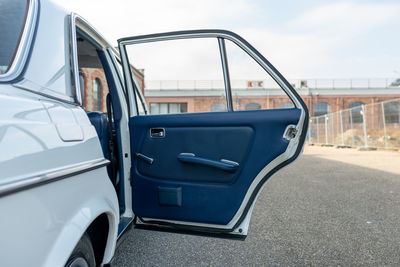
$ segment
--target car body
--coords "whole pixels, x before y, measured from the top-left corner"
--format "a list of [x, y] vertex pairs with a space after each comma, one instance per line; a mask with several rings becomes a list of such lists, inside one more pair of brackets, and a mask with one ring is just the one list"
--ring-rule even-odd
[[396, 79], [388, 86], [393, 87], [400, 87], [400, 79]]
[[[12, 59], [2, 65], [0, 76], [0, 210], [2, 217], [0, 224], [1, 266], [65, 266], [83, 236], [88, 236], [93, 247], [97, 265], [107, 264], [112, 260], [117, 240], [131, 224], [206, 233], [214, 235], [246, 236], [253, 207], [259, 193], [271, 175], [297, 158], [301, 152], [307, 131], [308, 111], [298, 94], [275, 68], [257, 51], [241, 37], [231, 32], [219, 30], [203, 30], [167, 33], [119, 39], [119, 52], [115, 49], [85, 20], [49, 1], [28, 0], [20, 35]], [[204, 37], [218, 39], [221, 50], [221, 63], [224, 70], [228, 108], [227, 112], [156, 115], [140, 115], [140, 108], [147, 109], [126, 53], [126, 46], [162, 40]], [[226, 61], [224, 57], [224, 40], [230, 40], [244, 50], [276, 80], [293, 101], [295, 108], [287, 109], [237, 112], [233, 110]], [[109, 89], [106, 100], [98, 107], [108, 112], [89, 111], [87, 96], [80, 77], [80, 68], [100, 66], [104, 70]], [[11, 6], [25, 1], [5, 1], [1, 4]]]

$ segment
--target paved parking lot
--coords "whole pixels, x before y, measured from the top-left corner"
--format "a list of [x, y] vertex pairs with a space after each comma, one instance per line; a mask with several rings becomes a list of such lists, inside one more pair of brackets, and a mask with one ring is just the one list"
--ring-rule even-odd
[[206, 237], [132, 229], [116, 252], [115, 266], [243, 266], [266, 265], [270, 266], [337, 265], [358, 266], [363, 265], [400, 266], [400, 152], [358, 151], [351, 149], [344, 149], [313, 147], [306, 147], [303, 156], [293, 164], [272, 177], [268, 185], [263, 191], [255, 207], [248, 236], [245, 241], [236, 241]]

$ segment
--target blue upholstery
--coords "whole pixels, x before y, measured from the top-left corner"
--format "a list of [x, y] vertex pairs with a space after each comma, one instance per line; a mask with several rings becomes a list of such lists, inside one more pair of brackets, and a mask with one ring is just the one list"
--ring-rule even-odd
[[87, 114], [91, 123], [95, 128], [99, 138], [103, 153], [105, 158], [110, 159], [110, 155], [108, 145], [109, 136], [108, 127], [108, 120], [106, 114], [98, 112], [89, 112]]
[[[298, 123], [302, 111], [294, 109], [264, 110], [164, 115], [137, 116], [130, 119], [131, 149], [133, 155], [140, 153], [154, 159], [154, 163], [150, 165], [143, 162], [139, 159], [132, 157], [133, 209], [137, 216], [143, 217], [226, 225], [233, 217], [239, 208], [253, 180], [262, 169], [275, 158], [286, 150], [288, 143], [283, 137], [284, 131], [288, 125]], [[197, 156], [215, 160], [225, 159], [239, 163], [239, 168], [234, 172], [228, 172], [207, 166], [179, 161], [177, 157], [180, 153], [193, 153]], [[169, 188], [168, 196], [173, 199], [181, 199], [180, 206], [160, 205], [160, 195], [159, 188]], [[151, 128], [165, 128], [165, 138], [151, 138], [149, 133]], [[176, 196], [172, 192], [179, 192]]]

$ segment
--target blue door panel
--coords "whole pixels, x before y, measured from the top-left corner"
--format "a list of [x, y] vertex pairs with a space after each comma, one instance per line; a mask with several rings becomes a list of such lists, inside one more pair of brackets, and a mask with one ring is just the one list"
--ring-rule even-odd
[[[233, 217], [239, 208], [247, 191], [256, 175], [270, 162], [286, 150], [288, 143], [283, 137], [286, 127], [291, 124], [297, 125], [301, 113], [300, 109], [281, 109], [277, 110], [265, 110], [165, 115], [136, 116], [130, 119], [130, 126], [132, 154], [140, 153], [155, 159], [152, 166], [132, 156], [133, 210], [137, 216], [182, 221], [226, 225]], [[235, 161], [240, 165], [234, 173], [224, 171], [208, 166], [184, 163], [177, 159], [178, 153], [193, 153], [199, 156], [215, 160], [225, 159]], [[166, 132], [165, 138], [150, 138], [150, 128], [164, 128]]]
[[254, 131], [250, 126], [236, 127], [182, 127], [164, 127], [166, 133], [165, 138], [151, 138], [150, 134], [146, 134], [144, 140], [139, 148], [139, 152], [154, 159], [153, 165], [139, 160], [137, 163], [138, 172], [144, 176], [154, 178], [180, 181], [197, 182], [224, 183], [231, 183], [237, 178], [239, 171], [232, 173], [202, 165], [184, 164], [176, 159], [180, 153], [192, 153], [197, 156], [214, 160], [226, 159], [236, 162], [243, 162], [246, 157], [251, 146], [254, 135]]

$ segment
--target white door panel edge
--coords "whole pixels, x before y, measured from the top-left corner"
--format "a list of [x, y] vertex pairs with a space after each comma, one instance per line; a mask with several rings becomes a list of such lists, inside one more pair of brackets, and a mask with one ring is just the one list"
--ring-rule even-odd
[[[124, 98], [125, 93], [124, 92], [121, 84], [116, 80], [116, 88], [118, 93], [119, 101], [121, 104], [121, 110], [122, 114], [120, 123], [120, 127], [122, 152], [121, 151], [123, 165], [124, 183], [124, 200], [125, 210], [123, 214], [120, 215], [123, 217], [133, 217], [134, 215], [132, 209], [132, 189], [130, 181], [131, 158], [130, 147], [129, 119], [128, 109], [127, 108], [126, 101]], [[107, 62], [111, 66], [116, 66], [110, 68], [114, 78], [120, 77], [117, 72], [118, 68], [117, 67], [118, 62], [116, 61], [113, 50], [109, 47], [105, 53]]]

